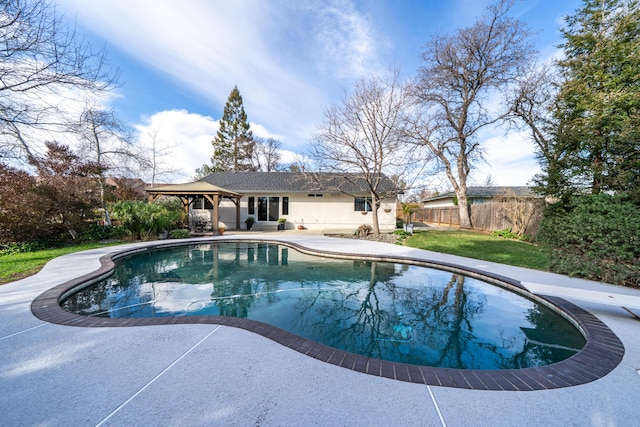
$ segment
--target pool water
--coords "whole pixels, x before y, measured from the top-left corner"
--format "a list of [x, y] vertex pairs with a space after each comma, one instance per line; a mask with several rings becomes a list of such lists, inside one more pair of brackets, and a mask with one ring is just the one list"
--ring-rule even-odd
[[502, 288], [477, 279], [446, 271], [404, 264], [328, 258], [304, 254], [292, 248], [278, 244], [245, 242], [221, 242], [154, 250], [118, 259], [113, 275], [73, 294], [61, 302], [65, 310], [83, 315], [119, 318], [200, 315], [233, 316], [263, 322], [286, 330], [303, 337], [345, 351], [385, 360], [427, 366], [466, 369], [511, 369], [547, 365], [570, 357], [584, 346], [586, 340], [573, 324], [546, 306]]

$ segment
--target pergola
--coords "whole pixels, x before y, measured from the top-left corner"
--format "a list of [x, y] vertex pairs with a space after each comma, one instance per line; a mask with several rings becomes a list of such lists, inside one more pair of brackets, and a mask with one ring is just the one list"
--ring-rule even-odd
[[206, 182], [198, 182], [165, 185], [150, 188], [146, 190], [149, 195], [149, 200], [152, 201], [161, 195], [179, 197], [183, 204], [186, 213], [188, 216], [189, 206], [197, 197], [203, 197], [211, 202], [213, 206], [211, 214], [211, 221], [214, 231], [219, 229], [219, 205], [221, 200], [225, 198], [229, 199], [236, 205], [236, 230], [240, 230], [240, 201], [242, 194], [233, 192]]

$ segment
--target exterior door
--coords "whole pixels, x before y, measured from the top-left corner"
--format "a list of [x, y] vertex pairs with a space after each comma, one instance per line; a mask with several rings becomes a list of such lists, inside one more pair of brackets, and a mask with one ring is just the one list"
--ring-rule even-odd
[[258, 221], [277, 221], [279, 217], [279, 197], [258, 197]]

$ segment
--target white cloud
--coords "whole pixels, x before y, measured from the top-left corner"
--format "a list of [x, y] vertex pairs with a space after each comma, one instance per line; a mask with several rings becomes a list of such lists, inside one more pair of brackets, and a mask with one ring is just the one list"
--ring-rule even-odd
[[495, 185], [508, 186], [523, 186], [529, 184], [534, 175], [540, 172], [540, 168], [533, 154], [533, 146], [526, 132], [514, 132], [507, 135], [496, 135], [488, 137], [484, 140], [483, 145], [485, 156], [490, 163], [479, 164], [472, 174], [475, 185], [482, 185], [490, 174]]
[[317, 55], [319, 68], [325, 73], [340, 79], [357, 79], [368, 75], [380, 68], [376, 53], [377, 44], [372, 26], [365, 16], [358, 12], [350, 0], [336, 0], [326, 6], [322, 3], [315, 8], [316, 21], [314, 30], [316, 39], [319, 45], [319, 51]]
[[[278, 40], [287, 36], [290, 20], [296, 20], [296, 6], [284, 4], [272, 8], [272, 3], [260, 1], [216, 2], [192, 0], [185, 2], [146, 0], [112, 0], [108, 2], [92, 2], [73, 0], [61, 0], [57, 2], [70, 13], [77, 13], [80, 24], [138, 60], [173, 78], [180, 86], [189, 88], [192, 92], [218, 106], [223, 105], [234, 85], [238, 85], [245, 102], [245, 107], [252, 119], [265, 124], [279, 133], [287, 132], [301, 139], [310, 126], [309, 121], [319, 116], [326, 103], [325, 95], [308, 76], [297, 72], [291, 59], [283, 58], [283, 52], [279, 49]], [[298, 46], [306, 61], [314, 57], [306, 51], [306, 46]]]
[[[161, 163], [160, 169], [172, 169], [176, 172], [160, 179], [172, 183], [178, 181], [189, 181], [194, 174], [196, 169], [205, 164], [210, 164], [210, 159], [213, 153], [212, 141], [218, 129], [218, 122], [207, 116], [191, 113], [184, 110], [172, 110], [159, 112], [149, 117], [144, 118], [143, 123], [136, 125], [139, 137], [138, 143], [150, 150], [152, 135], [156, 134], [156, 143], [167, 151], [159, 158]], [[145, 179], [149, 179], [150, 171], [147, 172]]]
[[[135, 126], [138, 135], [137, 142], [150, 154], [153, 136], [155, 136], [157, 148], [163, 151], [158, 158], [160, 164], [158, 169], [165, 170], [171, 169], [174, 173], [162, 175], [157, 181], [171, 183], [190, 181], [196, 170], [204, 164], [211, 164], [210, 160], [213, 153], [212, 142], [219, 128], [219, 122], [210, 117], [192, 113], [185, 110], [171, 110], [158, 112], [148, 117], [144, 117], [142, 122]], [[256, 136], [279, 139], [279, 136], [272, 133], [259, 124], [251, 123], [251, 128]], [[299, 154], [287, 149], [281, 151], [281, 164], [296, 163], [299, 158]], [[144, 179], [150, 181], [151, 171], [146, 171]]]

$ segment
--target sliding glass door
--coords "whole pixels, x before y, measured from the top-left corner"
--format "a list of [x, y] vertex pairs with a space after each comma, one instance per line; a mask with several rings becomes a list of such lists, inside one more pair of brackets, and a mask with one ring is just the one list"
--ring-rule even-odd
[[258, 221], [277, 221], [279, 217], [279, 197], [258, 197]]

